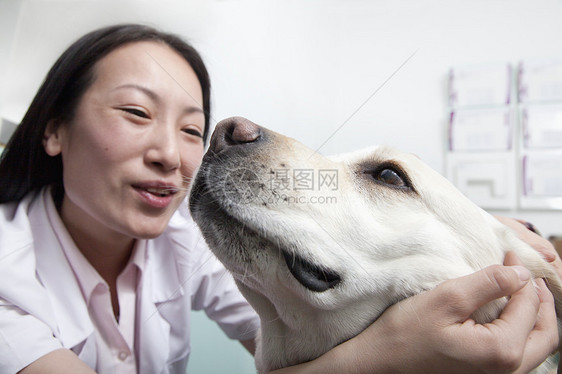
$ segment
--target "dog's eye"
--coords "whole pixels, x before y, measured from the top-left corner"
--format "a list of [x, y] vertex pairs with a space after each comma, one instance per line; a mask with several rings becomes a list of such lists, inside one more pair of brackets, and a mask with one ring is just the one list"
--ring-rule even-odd
[[373, 170], [365, 170], [363, 173], [370, 174], [371, 178], [376, 182], [393, 188], [400, 189], [409, 190], [411, 189], [411, 185], [409, 180], [401, 170], [393, 165], [386, 164], [379, 167]]
[[398, 187], [407, 187], [407, 184], [397, 172], [391, 169], [386, 168], [386, 169], [381, 170], [376, 177], [380, 182]]

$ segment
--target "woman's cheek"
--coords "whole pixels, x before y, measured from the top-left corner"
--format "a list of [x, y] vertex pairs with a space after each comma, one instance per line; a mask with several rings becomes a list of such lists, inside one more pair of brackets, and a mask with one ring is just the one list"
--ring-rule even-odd
[[185, 168], [184, 176], [191, 178], [193, 177], [195, 172], [199, 167], [201, 163], [204, 154], [204, 150], [202, 146], [201, 147], [191, 151], [188, 157], [184, 160], [186, 160], [184, 164]]

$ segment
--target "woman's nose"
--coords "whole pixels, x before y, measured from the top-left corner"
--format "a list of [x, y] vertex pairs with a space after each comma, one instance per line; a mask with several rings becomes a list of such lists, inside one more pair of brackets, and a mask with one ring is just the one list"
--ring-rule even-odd
[[170, 129], [164, 130], [160, 129], [151, 134], [150, 148], [148, 150], [146, 154], [147, 163], [148, 162], [166, 171], [174, 170], [180, 167], [181, 163], [179, 144], [179, 131]]
[[227, 148], [251, 144], [259, 141], [263, 136], [263, 130], [261, 127], [247, 119], [242, 117], [233, 117], [220, 121], [216, 126], [210, 142], [210, 150], [217, 153], [227, 149]]

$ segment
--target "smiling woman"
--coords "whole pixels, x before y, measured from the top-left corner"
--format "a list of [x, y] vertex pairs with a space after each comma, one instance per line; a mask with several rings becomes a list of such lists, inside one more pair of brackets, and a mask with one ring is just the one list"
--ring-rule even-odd
[[[201, 107], [202, 93], [197, 77], [188, 63], [168, 46], [149, 41], [128, 44], [110, 53], [95, 66], [96, 79], [84, 94], [75, 110], [74, 118], [67, 122], [52, 120], [48, 124], [44, 141], [46, 153], [53, 157], [61, 155], [63, 160], [63, 182], [65, 193], [61, 208], [61, 216], [74, 239], [80, 247], [100, 236], [106, 238], [114, 237], [125, 244], [132, 238], [148, 238], [157, 236], [163, 231], [172, 215], [185, 196], [189, 180], [200, 162], [203, 152], [204, 113]], [[90, 261], [100, 253], [86, 254]]]
[[141, 25], [119, 25], [98, 30], [82, 37], [63, 54], [51, 69], [22, 122], [10, 140], [0, 162], [0, 273], [14, 281], [0, 284], [0, 372], [41, 372], [49, 367], [58, 372], [89, 372], [91, 368], [98, 372], [185, 373], [189, 349], [189, 309], [203, 309], [232, 338], [242, 340], [253, 339], [258, 323], [256, 315], [243, 299], [224, 269], [209, 252], [189, 216], [177, 210], [184, 201], [193, 175], [200, 163], [209, 129], [210, 87], [207, 71], [197, 51], [177, 37]]

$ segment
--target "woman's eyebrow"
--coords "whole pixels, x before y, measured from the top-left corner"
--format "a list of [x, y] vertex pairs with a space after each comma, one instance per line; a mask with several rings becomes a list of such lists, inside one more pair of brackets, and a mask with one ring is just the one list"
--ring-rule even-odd
[[123, 89], [134, 89], [138, 90], [142, 92], [153, 100], [156, 101], [160, 101], [160, 97], [153, 91], [143, 86], [135, 84], [123, 84], [113, 89], [113, 91]]
[[[161, 102], [161, 97], [155, 92], [146, 87], [136, 84], [123, 84], [113, 89], [113, 90], [126, 89], [135, 89], [140, 91], [156, 102]], [[188, 114], [200, 112], [204, 114], [204, 110], [200, 107], [196, 106], [187, 106], [183, 111]]]
[[193, 106], [189, 106], [185, 108], [184, 111], [186, 114], [199, 113], [205, 114], [203, 113], [205, 113], [203, 109], [199, 107]]

